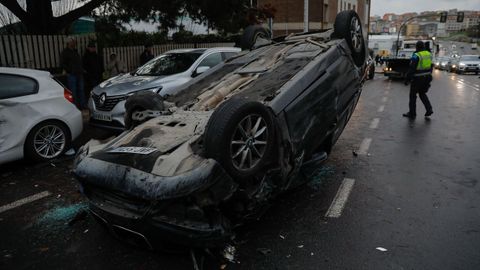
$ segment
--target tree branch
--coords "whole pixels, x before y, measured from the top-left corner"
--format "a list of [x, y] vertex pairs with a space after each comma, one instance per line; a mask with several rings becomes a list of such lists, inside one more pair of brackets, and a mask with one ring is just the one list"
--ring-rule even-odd
[[91, 0], [91, 1], [78, 8], [67, 13], [61, 16], [54, 18], [56, 24], [63, 27], [73, 22], [77, 19], [87, 14], [104, 2], [108, 1], [106, 0]]
[[22, 21], [26, 20], [28, 19], [27, 12], [21, 7], [17, 1], [18, 0], [0, 0], [0, 4], [4, 5], [6, 8]]

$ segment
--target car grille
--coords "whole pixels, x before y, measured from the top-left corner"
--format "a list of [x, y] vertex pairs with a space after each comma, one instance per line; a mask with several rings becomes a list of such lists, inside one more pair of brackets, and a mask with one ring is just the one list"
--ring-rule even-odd
[[120, 102], [124, 100], [126, 100], [127, 96], [113, 96], [109, 97], [107, 96], [105, 101], [102, 105], [100, 102], [100, 99], [101, 95], [98, 95], [92, 94], [92, 98], [95, 104], [96, 109], [97, 109], [101, 111], [110, 111]]
[[97, 204], [105, 205], [126, 211], [139, 216], [143, 215], [151, 205], [150, 201], [134, 197], [118, 192], [88, 185], [84, 185], [85, 192], [91, 201]]

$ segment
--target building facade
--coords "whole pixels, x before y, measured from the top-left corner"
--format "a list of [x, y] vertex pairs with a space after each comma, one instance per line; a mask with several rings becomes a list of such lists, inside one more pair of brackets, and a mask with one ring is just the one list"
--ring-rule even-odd
[[[367, 31], [368, 27], [368, 22], [370, 7], [370, 0], [308, 0], [308, 27], [309, 31], [313, 31], [318, 30], [332, 28], [337, 14], [341, 11], [346, 10], [355, 10], [359, 15], [364, 26], [364, 30]], [[273, 36], [287, 35], [291, 33], [304, 32], [304, 13], [305, 9], [304, 4], [305, 0], [258, 0], [256, 5], [261, 6], [265, 4], [271, 4], [277, 11], [273, 20]]]

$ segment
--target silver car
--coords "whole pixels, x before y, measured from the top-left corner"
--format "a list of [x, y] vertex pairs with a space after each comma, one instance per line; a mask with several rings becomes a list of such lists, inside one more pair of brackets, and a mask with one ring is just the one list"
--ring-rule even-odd
[[185, 49], [169, 51], [153, 59], [133, 72], [119, 75], [103, 82], [93, 89], [88, 102], [88, 106], [91, 112], [90, 124], [100, 127], [112, 129], [123, 130], [125, 125], [124, 121], [125, 107], [125, 102], [128, 97], [133, 94], [140, 91], [151, 91], [159, 94], [163, 96], [175, 94], [179, 86], [180, 86], [212, 67], [235, 55], [242, 50], [238, 48], [230, 47], [217, 47], [219, 48], [201, 49]]
[[462, 55], [457, 61], [457, 67], [456, 71], [459, 75], [460, 74], [468, 72], [475, 72], [477, 75], [480, 71], [480, 56], [478, 55]]

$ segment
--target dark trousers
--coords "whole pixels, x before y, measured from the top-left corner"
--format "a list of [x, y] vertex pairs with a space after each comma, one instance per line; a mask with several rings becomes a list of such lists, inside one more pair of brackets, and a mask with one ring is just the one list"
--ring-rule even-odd
[[428, 91], [430, 87], [430, 83], [432, 79], [431, 75], [425, 75], [427, 76], [414, 77], [412, 81], [410, 89], [409, 102], [409, 113], [412, 115], [416, 115], [416, 100], [417, 92], [421, 100], [424, 105], [427, 112], [431, 112], [432, 110], [432, 106], [426, 94]]

